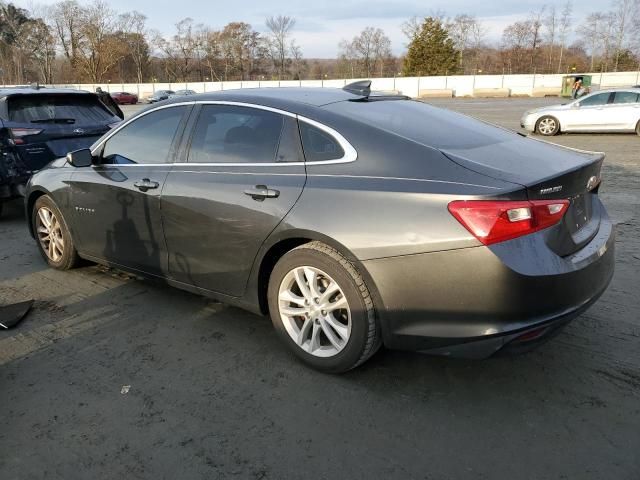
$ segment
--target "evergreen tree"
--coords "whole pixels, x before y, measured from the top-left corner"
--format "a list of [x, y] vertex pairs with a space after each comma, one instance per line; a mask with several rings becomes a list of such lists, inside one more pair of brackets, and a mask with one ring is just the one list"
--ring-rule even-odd
[[453, 41], [439, 19], [431, 17], [427, 17], [413, 37], [410, 43], [403, 67], [403, 76], [410, 76], [446, 75], [456, 73], [458, 65], [459, 52], [455, 48]]

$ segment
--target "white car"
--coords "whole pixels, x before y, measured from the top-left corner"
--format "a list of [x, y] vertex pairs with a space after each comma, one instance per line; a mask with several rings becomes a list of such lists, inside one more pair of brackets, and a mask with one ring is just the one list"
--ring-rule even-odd
[[595, 92], [563, 105], [555, 105], [536, 109], [526, 112], [521, 119], [521, 126], [530, 132], [534, 132], [547, 136], [555, 135], [561, 132], [635, 132], [640, 136], [640, 88], [628, 88]]

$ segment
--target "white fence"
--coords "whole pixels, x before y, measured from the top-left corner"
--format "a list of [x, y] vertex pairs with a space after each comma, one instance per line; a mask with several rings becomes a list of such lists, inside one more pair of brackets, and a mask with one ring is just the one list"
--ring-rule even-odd
[[[417, 97], [426, 90], [451, 90], [454, 96], [473, 96], [475, 91], [482, 89], [499, 89], [508, 90], [508, 94], [515, 96], [529, 96], [534, 94], [534, 90], [544, 89], [557, 90], [558, 95], [561, 89], [563, 75], [547, 74], [531, 75], [498, 75], [407, 77], [385, 78], [372, 78], [372, 89], [380, 91], [395, 91], [413, 97]], [[110, 92], [125, 91], [137, 94], [141, 100], [159, 90], [173, 90], [190, 89], [200, 93], [234, 89], [269, 87], [336, 87], [340, 88], [349, 83], [360, 79], [338, 80], [265, 81], [198, 82], [175, 83], [118, 84], [120, 83], [56, 85], [56, 87], [65, 87], [93, 91], [98, 87]], [[623, 87], [640, 84], [640, 72], [630, 72], [592, 73], [592, 83], [595, 88]]]

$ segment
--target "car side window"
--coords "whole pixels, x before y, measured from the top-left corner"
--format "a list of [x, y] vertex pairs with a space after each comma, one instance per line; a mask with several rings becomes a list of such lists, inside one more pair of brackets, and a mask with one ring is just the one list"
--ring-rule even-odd
[[616, 92], [613, 103], [615, 104], [619, 104], [638, 103], [640, 100], [640, 94], [633, 92]]
[[307, 162], [335, 160], [342, 158], [345, 154], [344, 150], [336, 139], [328, 133], [318, 128], [303, 121], [299, 121], [299, 126], [305, 158]]
[[600, 93], [602, 94], [597, 94], [587, 97], [580, 100], [580, 107], [591, 106], [598, 106], [607, 104], [610, 94], [611, 93]]
[[198, 119], [195, 126], [189, 154], [188, 161], [194, 163], [270, 163], [276, 161], [276, 153], [279, 144], [284, 122], [283, 116], [275, 112], [249, 107], [229, 105], [203, 105]]
[[183, 116], [186, 112], [187, 106], [179, 106], [177, 107], [163, 108], [140, 117], [122, 128], [106, 141], [102, 154], [102, 164], [161, 164], [167, 162], [172, 144]]

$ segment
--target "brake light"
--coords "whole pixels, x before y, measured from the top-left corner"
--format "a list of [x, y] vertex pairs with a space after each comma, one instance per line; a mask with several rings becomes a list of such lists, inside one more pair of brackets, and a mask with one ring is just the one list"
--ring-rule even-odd
[[502, 201], [468, 200], [470, 201], [454, 201], [448, 204], [449, 211], [458, 221], [484, 245], [488, 245], [530, 234], [555, 225], [561, 220], [569, 206], [569, 200]]
[[43, 129], [19, 128], [9, 128], [13, 141], [13, 143], [17, 145], [25, 143], [22, 137], [33, 135], [36, 135], [42, 132]]

